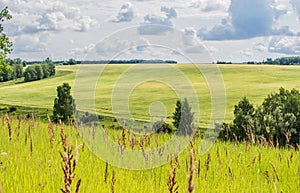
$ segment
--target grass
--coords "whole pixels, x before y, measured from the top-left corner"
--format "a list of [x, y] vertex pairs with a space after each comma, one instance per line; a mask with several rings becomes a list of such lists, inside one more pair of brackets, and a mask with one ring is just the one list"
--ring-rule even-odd
[[[219, 68], [222, 73], [226, 91], [226, 114], [225, 121], [232, 121], [234, 105], [245, 95], [256, 105], [260, 104], [269, 93], [278, 91], [279, 87], [300, 89], [299, 80], [300, 82], [300, 66], [248, 65], [218, 65]], [[30, 112], [31, 109], [39, 109], [38, 111], [44, 114], [51, 114], [53, 105], [53, 101], [56, 96], [56, 88], [64, 82], [67, 82], [74, 87], [75, 76], [79, 66], [57, 66], [57, 76], [50, 78], [34, 82], [24, 83], [20, 80], [3, 83], [0, 83], [0, 107], [12, 105], [27, 108], [26, 112]], [[175, 107], [175, 103], [178, 97], [177, 89], [167, 84], [176, 81], [176, 73], [173, 77], [169, 71], [164, 71], [164, 66], [157, 65], [154, 69], [144, 64], [141, 77], [126, 77], [122, 80], [136, 80], [145, 78], [151, 74], [158, 74], [165, 73], [166, 81], [164, 82], [152, 80], [145, 81], [140, 84], [135, 85], [129, 96], [129, 108], [133, 117], [138, 120], [146, 121], [151, 119], [149, 108], [154, 107], [158, 108], [157, 112], [167, 116], [167, 122], [171, 122], [171, 117]], [[113, 116], [112, 109], [112, 94], [121, 75], [131, 69], [132, 65], [107, 65], [98, 80], [92, 75], [93, 71], [85, 76], [85, 86], [96, 81], [95, 97], [96, 105], [96, 111], [101, 114], [107, 116]], [[211, 98], [210, 91], [204, 78], [197, 68], [192, 65], [171, 65], [180, 70], [191, 83], [196, 92], [200, 106], [199, 122], [202, 127], [207, 126], [211, 111]], [[104, 67], [92, 65], [93, 68], [100, 72], [98, 69]], [[122, 114], [124, 110], [117, 111], [113, 113]], [[159, 107], [164, 103], [165, 109]], [[190, 90], [183, 89], [184, 93]], [[119, 82], [120, 87], [125, 86]], [[97, 79], [99, 74], [95, 73]], [[118, 106], [123, 106], [124, 104]]]
[[[236, 145], [232, 143], [216, 142], [209, 151], [204, 154], [200, 153], [202, 140], [196, 138], [193, 144], [193, 149], [187, 148], [180, 153], [178, 157], [173, 159], [171, 165], [168, 163], [156, 168], [134, 171], [116, 167], [106, 160], [98, 158], [78, 134], [78, 130], [64, 125], [68, 147], [72, 147], [76, 162], [75, 176], [71, 187], [74, 193], [77, 181], [81, 180], [79, 192], [137, 192], [141, 193], [174, 191], [178, 186], [178, 192], [300, 192], [300, 151], [289, 148], [277, 149], [273, 147], [243, 142]], [[59, 152], [63, 152], [60, 131], [63, 126], [54, 124], [52, 130], [40, 115], [31, 118], [11, 116], [7, 119], [3, 113], [0, 117], [0, 192], [58, 192], [64, 187], [66, 176], [61, 167], [68, 165], [63, 162]], [[267, 94], [277, 91], [279, 87], [300, 89], [300, 66], [224, 65], [219, 66], [222, 73], [226, 90], [226, 121], [231, 121], [233, 108], [243, 96], [247, 96], [255, 105], [260, 104]], [[21, 79], [0, 84], [0, 109], [14, 105], [28, 113], [33, 111], [42, 112], [44, 117], [51, 112], [53, 101], [56, 96], [56, 87], [67, 81], [74, 87], [75, 77], [78, 66], [57, 66], [57, 76], [43, 80], [24, 84]], [[130, 93], [129, 102], [131, 112], [136, 119], [143, 120], [150, 120], [149, 108], [161, 107], [159, 101], [164, 103], [168, 118], [172, 115], [177, 97], [176, 90], [160, 81], [151, 80], [137, 85]], [[113, 116], [111, 103], [112, 91], [120, 75], [131, 67], [130, 65], [109, 65], [104, 70], [96, 85], [96, 110], [103, 115]], [[156, 144], [163, 144], [171, 138], [168, 134], [152, 135], [146, 144], [144, 136], [138, 136], [133, 141], [133, 135], [128, 132], [107, 129], [107, 135], [121, 148], [138, 150], [142, 151], [150, 149], [157, 151]], [[200, 116], [200, 125], [205, 125], [210, 116], [211, 102], [209, 90], [204, 78], [193, 65], [173, 65], [184, 73], [194, 87], [198, 96], [201, 109]], [[123, 160], [120, 156], [113, 154], [106, 156], [119, 160]], [[87, 86], [94, 77], [86, 76], [85, 79]], [[151, 69], [147, 73], [164, 70], [159, 68]], [[93, 138], [93, 129], [87, 137]], [[101, 132], [96, 131], [96, 136]], [[135, 161], [128, 164], [134, 165]]]
[[[53, 130], [54, 136], [53, 147], [51, 147], [48, 124], [38, 119], [38, 117], [28, 119], [9, 116], [10, 127], [3, 114], [0, 121], [0, 139], [1, 143], [0, 150], [0, 183], [3, 192], [38, 192], [59, 192], [60, 188], [64, 187], [64, 174], [61, 168], [63, 163], [59, 152], [63, 152], [60, 136], [62, 126], [67, 138], [66, 146], [73, 147], [74, 152], [78, 151], [76, 166], [74, 182], [71, 187], [74, 193], [76, 186], [75, 182], [81, 179], [80, 192], [112, 192], [112, 188], [116, 192], [128, 193], [135, 192], [144, 193], [155, 192], [167, 192], [172, 184], [178, 188], [178, 192], [187, 192], [188, 188], [197, 192], [296, 192], [300, 191], [299, 181], [300, 177], [300, 152], [289, 148], [279, 149], [268, 146], [262, 146], [245, 143], [237, 145], [231, 143], [217, 142], [205, 155], [199, 154], [201, 140], [197, 138], [193, 144], [194, 149], [186, 148], [177, 158], [172, 160], [172, 166], [166, 164], [160, 167], [144, 170], [133, 171], [115, 167], [100, 159], [92, 153], [82, 141], [74, 127], [58, 125], [54, 124]], [[122, 138], [122, 131], [116, 131], [110, 130], [109, 138], [114, 138], [116, 142]], [[161, 142], [169, 137], [164, 135], [159, 135], [157, 139]], [[155, 141], [152, 135], [150, 145], [155, 147]], [[172, 179], [174, 167], [176, 171], [175, 179]], [[131, 138], [126, 131], [125, 136], [126, 140]], [[11, 141], [9, 135], [9, 126], [11, 130]], [[135, 148], [141, 147], [137, 141]], [[116, 158], [122, 160], [121, 156]]]

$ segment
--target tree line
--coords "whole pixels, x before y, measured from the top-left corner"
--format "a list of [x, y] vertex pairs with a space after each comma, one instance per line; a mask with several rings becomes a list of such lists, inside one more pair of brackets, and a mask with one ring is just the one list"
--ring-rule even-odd
[[55, 75], [56, 71], [55, 69], [55, 65], [52, 63], [44, 63], [42, 64], [37, 64], [29, 66], [25, 69], [24, 74], [24, 81], [27, 82], [38, 80], [39, 80], [50, 77]]
[[[274, 59], [270, 58], [265, 59], [267, 60], [259, 61], [253, 61], [241, 62], [244, 64], [262, 64], [279, 65], [300, 65], [300, 56], [292, 56], [288, 57], [282, 57]], [[230, 61], [217, 61], [216, 64], [234, 64]]]
[[18, 58], [19, 59], [7, 59], [6, 62], [7, 63], [10, 70], [8, 70], [4, 72], [0, 73], [0, 82], [3, 82], [16, 79], [23, 77], [23, 76], [24, 67], [26, 66], [26, 62]]
[[266, 59], [268, 60], [261, 62], [264, 64], [269, 64], [284, 65], [300, 65], [300, 56], [293, 56], [291, 57], [285, 57], [277, 58], [274, 60], [271, 58]]
[[28, 65], [29, 64], [25, 61], [24, 61], [19, 58], [15, 59], [7, 59], [6, 61], [9, 66], [10, 70], [0, 73], [0, 82], [3, 82], [12, 80], [24, 77], [24, 82], [39, 80], [50, 77], [55, 75], [56, 71], [55, 69], [55, 65], [48, 57], [47, 59], [42, 62], [44, 63]]

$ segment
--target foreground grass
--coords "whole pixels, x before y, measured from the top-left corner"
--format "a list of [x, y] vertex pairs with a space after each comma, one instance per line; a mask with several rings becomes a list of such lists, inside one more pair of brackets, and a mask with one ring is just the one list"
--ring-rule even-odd
[[[287, 149], [279, 149], [243, 143], [237, 145], [229, 143], [218, 142], [207, 152], [203, 155], [198, 154], [201, 140], [196, 139], [194, 143], [195, 159], [193, 181], [195, 188], [194, 192], [300, 192], [300, 155], [299, 150]], [[54, 138], [53, 149], [50, 145], [48, 123], [39, 120], [39, 118], [29, 119], [12, 117], [8, 120], [2, 115], [0, 123], [0, 163], [0, 184], [4, 192], [58, 192], [64, 185], [63, 173], [61, 169], [61, 159], [59, 153], [62, 149], [60, 139], [60, 130], [63, 125], [54, 125]], [[160, 167], [147, 170], [133, 171], [122, 169], [108, 165], [107, 176], [107, 182], [105, 178], [106, 162], [99, 159], [84, 145], [79, 148], [78, 152], [79, 158], [76, 169], [74, 181], [82, 180], [80, 192], [112, 192], [112, 174], [114, 170], [116, 181], [114, 185], [115, 192], [129, 193], [134, 192], [144, 193], [153, 192], [168, 192], [167, 181], [171, 164], [166, 164]], [[189, 165], [189, 147], [179, 155], [178, 161], [173, 160], [173, 167], [176, 167], [176, 179], [179, 192], [186, 192], [188, 187]], [[75, 127], [64, 126], [68, 139], [68, 143], [73, 145], [73, 150], [83, 143]], [[122, 131], [108, 131], [110, 136], [115, 139], [122, 138]], [[159, 135], [159, 142], [168, 139], [168, 135]], [[155, 146], [154, 138], [151, 138], [150, 147]], [[127, 134], [126, 139], [130, 138]], [[136, 148], [140, 147], [137, 143]], [[75, 190], [75, 184], [72, 189]]]

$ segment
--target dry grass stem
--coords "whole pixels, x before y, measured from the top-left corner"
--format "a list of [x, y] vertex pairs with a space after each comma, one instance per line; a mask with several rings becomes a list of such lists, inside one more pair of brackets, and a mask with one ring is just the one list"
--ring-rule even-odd
[[190, 193], [194, 192], [194, 186], [193, 181], [195, 170], [195, 161], [194, 152], [193, 148], [191, 148], [190, 153], [190, 165], [189, 169], [188, 182], [188, 191], [186, 192]]

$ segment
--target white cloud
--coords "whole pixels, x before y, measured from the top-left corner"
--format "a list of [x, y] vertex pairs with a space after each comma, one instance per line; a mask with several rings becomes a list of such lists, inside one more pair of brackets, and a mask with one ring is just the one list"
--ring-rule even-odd
[[300, 22], [300, 1], [298, 0], [290, 0], [290, 2], [293, 6], [293, 8], [297, 11], [298, 15], [298, 19]]
[[149, 35], [155, 35], [162, 34], [168, 31], [172, 31], [173, 29], [173, 24], [171, 20], [173, 18], [177, 16], [177, 14], [174, 8], [161, 7], [161, 12], [164, 12], [166, 15], [163, 17], [155, 15], [149, 15], [149, 14], [144, 17], [144, 21], [140, 26], [138, 30], [140, 34]]
[[[96, 56], [107, 54], [108, 58], [103, 57], [99, 59], [110, 59], [114, 54], [122, 52], [122, 50], [130, 48], [127, 52], [129, 58], [142, 57], [156, 58], [156, 55], [172, 59], [173, 55], [166, 51], [158, 53], [153, 45], [162, 44], [165, 40], [168, 47], [183, 53], [190, 53], [198, 56], [202, 51], [200, 39], [196, 35], [200, 36], [209, 47], [209, 52], [219, 60], [243, 61], [252, 60], [261, 60], [270, 57], [278, 57], [290, 54], [299, 53], [298, 37], [282, 37], [286, 36], [300, 36], [299, 22], [300, 18], [300, 0], [192, 0], [188, 1], [180, 0], [165, 0], [161, 1], [147, 0], [116, 1], [106, 0], [101, 1], [93, 0], [82, 1], [78, 0], [1, 0], [1, 4], [8, 6], [13, 16], [12, 20], [5, 22], [4, 29], [7, 34], [14, 44], [14, 51], [10, 57], [39, 58], [43, 59], [52, 53], [55, 58], [76, 57], [81, 59], [84, 55], [96, 50], [97, 46], [93, 47], [91, 45], [121, 29], [139, 26], [131, 34], [138, 34], [141, 38], [132, 38], [130, 34], [119, 36], [115, 41], [109, 42], [104, 41], [103, 45], [98, 45], [99, 51]], [[183, 35], [169, 36], [179, 31], [175, 30], [180, 28]], [[156, 38], [160, 41], [152, 41]], [[271, 42], [269, 36], [273, 37]], [[180, 41], [180, 46], [176, 45]]]
[[128, 3], [123, 4], [117, 16], [115, 17], [117, 18], [111, 21], [116, 22], [128, 22], [132, 21], [135, 17], [136, 13], [135, 14], [136, 10], [135, 8], [130, 2], [126, 2]]
[[230, 2], [230, 0], [195, 0], [190, 3], [190, 7], [199, 8], [203, 11], [205, 12], [216, 11], [226, 11], [228, 9]]
[[251, 49], [247, 48], [246, 49], [238, 51], [240, 54], [246, 56], [247, 58], [251, 58], [253, 55], [253, 51]]
[[284, 15], [288, 13], [288, 11], [287, 7], [279, 6], [273, 8], [274, 12], [274, 16], [275, 20], [279, 19], [282, 15]]
[[47, 45], [50, 39], [50, 37], [49, 36], [44, 34], [40, 35], [37, 34], [33, 35], [23, 34], [25, 35], [18, 36], [18, 37], [13, 39], [14, 46], [13, 47], [13, 51], [17, 53], [26, 52], [45, 52], [47, 49]]
[[171, 8], [164, 6], [162, 7], [161, 8], [161, 12], [165, 12], [168, 19], [169, 17], [169, 19], [172, 18], [176, 18], [177, 17], [177, 13], [175, 9], [173, 8]]
[[11, 11], [13, 18], [12, 22], [8, 24], [8, 28], [12, 30], [8, 32], [13, 34], [11, 35], [16, 35], [24, 33], [30, 33], [28, 34], [37, 33], [43, 31], [57, 31], [66, 30], [81, 31], [85, 31], [89, 29], [98, 22], [89, 16], [86, 16], [82, 14], [79, 8], [72, 7], [65, 4], [60, 1], [27, 1], [23, 0], [13, 1], [4, 0]]
[[268, 49], [266, 45], [262, 43], [260, 43], [256, 44], [253, 48], [255, 50], [259, 52], [264, 52]]
[[269, 52], [281, 53], [288, 54], [300, 54], [300, 37], [272, 37], [270, 41], [269, 48]]
[[196, 30], [192, 27], [188, 27], [188, 28], [183, 29], [183, 43], [187, 46], [194, 46], [198, 44], [197, 35], [197, 34]]
[[78, 58], [82, 59], [87, 54], [95, 48], [95, 44], [91, 44], [89, 45], [88, 45], [82, 48], [75, 48], [70, 51], [69, 54], [72, 58], [78, 59]]
[[183, 30], [184, 34], [184, 35], [196, 38], [197, 36], [197, 31], [192, 27], [188, 27]]
[[138, 41], [133, 43], [133, 44], [135, 48], [134, 50], [139, 52], [143, 52], [144, 51], [150, 46], [150, 42], [145, 38], [141, 37]]

